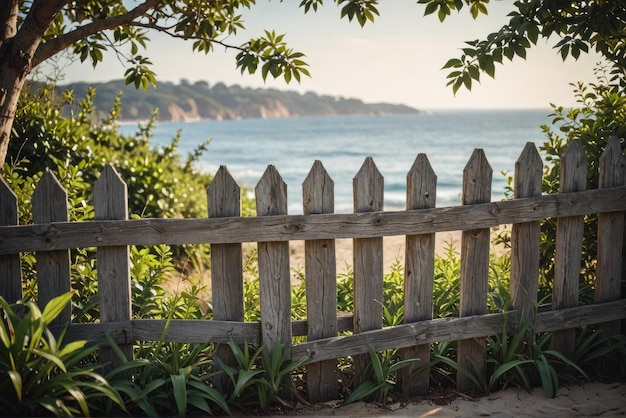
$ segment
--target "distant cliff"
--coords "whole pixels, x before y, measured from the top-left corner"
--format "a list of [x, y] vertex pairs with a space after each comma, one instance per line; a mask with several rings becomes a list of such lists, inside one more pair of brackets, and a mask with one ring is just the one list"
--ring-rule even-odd
[[159, 109], [158, 120], [163, 121], [181, 121], [205, 119], [283, 118], [305, 116], [366, 115], [399, 114], [414, 114], [420, 111], [407, 106], [382, 103], [368, 104], [356, 99], [349, 99], [325, 95], [321, 96], [310, 92], [303, 94], [292, 91], [282, 91], [275, 89], [260, 89], [244, 88], [237, 85], [229, 86], [219, 83], [211, 87], [204, 81], [189, 83], [184, 81], [179, 84], [160, 82], [156, 89], [138, 90], [125, 84], [123, 79], [104, 83], [80, 83], [56, 86], [60, 92], [70, 89], [74, 89], [74, 95], [78, 100], [84, 97], [89, 87], [96, 88], [95, 108], [104, 114], [110, 109], [118, 93], [122, 91], [122, 103], [119, 121], [149, 119], [155, 107]]

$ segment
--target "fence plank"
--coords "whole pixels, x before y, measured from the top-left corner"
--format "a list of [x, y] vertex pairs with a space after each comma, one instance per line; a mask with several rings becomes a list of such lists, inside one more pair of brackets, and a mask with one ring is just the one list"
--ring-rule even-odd
[[[354, 298], [354, 332], [357, 333], [382, 328], [383, 278], [383, 242], [382, 238], [362, 238], [353, 240]], [[368, 156], [353, 180], [353, 190], [354, 212], [357, 213], [383, 211], [384, 187], [384, 181], [372, 158]], [[366, 366], [370, 362], [369, 355], [354, 356], [355, 374], [355, 387], [361, 383]]]
[[[533, 325], [537, 306], [539, 266], [540, 260], [540, 221], [524, 223], [516, 223], [512, 225], [511, 240], [511, 276], [510, 280], [511, 298], [511, 309], [521, 312], [522, 317], [519, 322]], [[528, 142], [515, 164], [514, 187], [514, 198], [517, 199], [541, 195], [542, 189], [542, 174], [543, 166], [541, 158], [534, 143]]]
[[[327, 239], [325, 240], [305, 240], [305, 268], [307, 315], [308, 323], [308, 341], [337, 336], [337, 294], [336, 273], [335, 240]], [[334, 183], [320, 161], [315, 161], [302, 186], [303, 194], [303, 214], [311, 214], [334, 213]], [[338, 398], [338, 390], [336, 370], [337, 360], [313, 363], [307, 366], [307, 380], [308, 398], [310, 402], [323, 402]]]
[[[98, 287], [98, 292], [100, 299], [100, 321], [104, 323], [130, 320], [132, 307], [131, 302], [130, 263], [129, 246], [116, 246], [114, 247], [97, 247], [96, 260]], [[107, 164], [94, 185], [94, 215], [96, 219], [112, 219], [123, 220], [128, 218], [128, 201], [126, 185], [112, 166]], [[100, 354], [102, 363], [110, 363], [110, 369], [122, 363], [114, 351], [108, 348], [102, 348]], [[119, 347], [128, 360], [133, 359], [132, 344], [123, 344]]]
[[[573, 216], [571, 217], [558, 217], [557, 225], [553, 293], [552, 306], [553, 310], [575, 307], [578, 303], [578, 296], [581, 262], [582, 243], [584, 226], [584, 216]], [[587, 160], [579, 141], [572, 140], [560, 159], [560, 192], [565, 193], [585, 190], [587, 177]], [[575, 329], [568, 329], [552, 333], [551, 347], [569, 358], [573, 357], [575, 342]]]
[[[405, 249], [404, 308], [404, 322], [409, 323], [432, 319], [433, 303], [435, 233], [417, 235], [407, 235]], [[409, 210], [435, 207], [436, 199], [437, 177], [426, 155], [420, 153], [416, 158], [407, 176], [407, 194], [406, 209]], [[420, 358], [418, 362], [402, 369], [401, 378], [401, 389], [403, 394], [409, 396], [429, 394], [429, 385], [430, 369], [425, 367], [430, 361], [430, 344], [407, 347], [400, 352], [403, 359]], [[416, 374], [417, 368], [423, 368], [421, 372]]]
[[[16, 302], [22, 298], [22, 284], [20, 258], [20, 254], [0, 255], [0, 295], [9, 303]], [[2, 177], [0, 177], [0, 226], [18, 225], [19, 221], [18, 216], [18, 204], [16, 195], [11, 190]]]
[[[461, 251], [460, 303], [459, 313], [461, 317], [480, 315], [486, 313], [488, 286], [490, 233], [488, 228], [465, 231], [462, 232]], [[489, 202], [491, 198], [492, 169], [488, 162], [482, 149], [476, 149], [464, 169], [463, 174], [463, 181], [462, 204], [467, 205]], [[458, 343], [458, 361], [461, 366], [480, 376], [485, 375], [485, 337], [461, 340]], [[470, 379], [461, 373], [457, 373], [457, 389], [462, 392], [469, 392], [474, 389], [474, 385]]]
[[[595, 302], [605, 302], [620, 299], [622, 273], [625, 213], [621, 212], [598, 213], [597, 270], [597, 276]], [[626, 184], [626, 161], [620, 144], [616, 137], [612, 137], [600, 158], [599, 187], [603, 188], [619, 186]], [[608, 337], [620, 334], [620, 321], [612, 321], [601, 325], [604, 336]]]
[[[261, 324], [262, 341], [271, 353], [276, 342], [282, 344], [283, 358], [287, 359], [291, 358], [291, 343], [292, 335], [290, 318], [291, 310], [290, 276], [289, 265], [289, 244], [286, 240], [281, 242], [258, 242], [258, 262], [260, 286]], [[274, 166], [269, 165], [255, 189], [257, 216], [265, 216], [286, 215], [288, 206], [287, 197], [287, 186]]]
[[[45, 306], [51, 299], [62, 294], [69, 292], [71, 288], [70, 267], [70, 259], [69, 250], [61, 250], [38, 252], [36, 255], [37, 263], [36, 267], [38, 280], [38, 302], [41, 307]], [[46, 170], [34, 192], [32, 198], [33, 219], [35, 223], [61, 222], [68, 221], [68, 214], [67, 193], [53, 173]], [[51, 325], [63, 324], [71, 321], [71, 306], [67, 306]]]
[[[211, 246], [211, 281], [213, 312], [213, 319], [218, 320], [244, 322], [244, 301], [242, 257], [242, 246], [239, 242], [233, 244], [215, 244]], [[225, 166], [220, 166], [207, 190], [208, 206], [208, 214], [210, 218], [236, 217], [241, 215], [241, 189]], [[219, 369], [221, 363], [234, 368], [237, 364], [233, 353], [227, 345], [220, 344], [215, 349], [214, 360], [216, 360], [216, 368]], [[230, 380], [226, 374], [221, 374], [214, 378], [214, 382], [225, 394], [229, 388]]]
[[291, 215], [264, 217], [244, 217], [217, 219], [136, 219], [121, 221], [64, 222], [52, 224], [9, 226], [0, 226], [0, 255], [28, 251], [46, 251], [60, 249], [100, 246], [177, 244], [228, 243], [322, 239], [367, 238], [489, 228], [503, 224], [538, 221], [549, 217], [576, 216], [599, 212], [626, 211], [626, 186], [606, 189], [598, 189], [572, 193], [546, 195], [507, 201], [499, 201], [474, 205], [402, 211], [370, 212], [343, 214], [303, 215]]
[[[505, 313], [496, 313], [456, 318], [450, 317], [399, 325], [395, 327], [386, 327], [381, 330], [375, 330], [347, 336], [341, 336], [299, 344], [293, 348], [293, 356], [297, 357], [309, 354], [313, 362], [364, 353], [368, 350], [364, 343], [366, 339], [374, 350], [382, 350], [409, 347], [417, 343], [424, 344], [445, 341], [451, 341], [463, 338], [477, 338], [501, 333], [505, 324]], [[600, 323], [608, 319], [612, 320], [626, 317], [626, 299], [617, 301], [591, 305], [587, 305], [556, 311], [539, 312], [536, 318], [537, 332], [548, 332], [570, 327], [576, 327]], [[514, 318], [518, 314], [512, 310], [508, 319]]]

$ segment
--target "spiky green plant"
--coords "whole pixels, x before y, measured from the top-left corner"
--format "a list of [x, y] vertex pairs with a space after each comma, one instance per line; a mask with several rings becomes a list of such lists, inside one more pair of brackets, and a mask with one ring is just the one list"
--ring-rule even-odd
[[345, 405], [351, 403], [366, 399], [374, 395], [376, 402], [385, 403], [390, 390], [394, 388], [397, 380], [397, 372], [401, 369], [419, 361], [419, 358], [400, 360], [397, 350], [390, 350], [380, 353], [375, 352], [370, 344], [366, 341], [370, 362], [365, 370], [365, 378], [344, 401]]
[[[118, 392], [96, 371], [97, 367], [91, 360], [97, 349], [97, 345], [88, 345], [86, 341], [75, 341], [65, 344], [63, 340], [64, 330], [57, 339], [49, 327], [51, 323], [71, 301], [72, 293], [67, 293], [51, 300], [42, 312], [33, 301], [10, 305], [0, 296], [0, 304], [4, 318], [0, 322], [0, 413], [4, 416], [36, 416], [45, 412], [60, 416], [90, 416], [93, 407], [98, 403], [98, 398], [105, 398], [113, 402], [123, 411], [124, 406]], [[24, 311], [24, 315], [19, 317], [16, 311]]]

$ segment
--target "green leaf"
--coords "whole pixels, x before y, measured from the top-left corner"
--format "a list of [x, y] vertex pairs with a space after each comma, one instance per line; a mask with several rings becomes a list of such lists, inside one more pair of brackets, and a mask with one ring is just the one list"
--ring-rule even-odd
[[446, 62], [446, 63], [442, 68], [442, 69], [449, 68], [457, 68], [462, 67], [462, 63], [460, 59], [454, 58], [450, 59]]
[[19, 371], [13, 370], [8, 370], [7, 373], [8, 373], [14, 389], [17, 397], [20, 402], [22, 401], [23, 397], [23, 388], [22, 379]]
[[178, 374], [169, 376], [171, 380], [173, 389], [173, 393], [177, 408], [178, 415], [182, 417], [186, 416], [187, 406], [187, 396], [186, 377], [185, 370], [181, 369]]
[[51, 300], [45, 306], [41, 316], [43, 321], [46, 325], [51, 323], [65, 308], [70, 302], [72, 297], [72, 292], [69, 292], [62, 295], [56, 297]]
[[560, 50], [560, 54], [562, 58], [563, 61], [565, 61], [569, 53], [569, 48], [570, 48], [568, 44], [566, 44], [562, 46]]
[[433, 1], [433, 2], [428, 3], [426, 7], [424, 12], [424, 16], [432, 14], [436, 12], [438, 8], [438, 4]]
[[380, 389], [381, 385], [374, 382], [370, 380], [366, 380], [357, 387], [349, 396], [344, 402], [345, 405], [362, 400], [366, 398], [373, 393], [374, 393]]

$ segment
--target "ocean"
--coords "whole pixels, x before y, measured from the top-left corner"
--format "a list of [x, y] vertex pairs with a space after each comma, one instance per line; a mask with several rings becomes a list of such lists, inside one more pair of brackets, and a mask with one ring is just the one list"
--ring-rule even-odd
[[[422, 112], [414, 115], [312, 117], [280, 119], [257, 119], [214, 121], [209, 120], [189, 122], [161, 122], [156, 125], [152, 141], [155, 146], [169, 144], [179, 130], [183, 131], [179, 150], [184, 156], [209, 137], [212, 141], [199, 162], [199, 168], [213, 174], [224, 164], [238, 183], [252, 191], [268, 165], [274, 165], [287, 185], [290, 214], [302, 214], [302, 184], [315, 160], [320, 160], [335, 183], [335, 213], [348, 213], [352, 211], [352, 181], [367, 156], [371, 157], [384, 178], [385, 195], [384, 210], [402, 210], [405, 206], [406, 176], [418, 154], [425, 152], [437, 176], [437, 207], [460, 205], [463, 171], [474, 149], [482, 148], [493, 170], [492, 201], [501, 200], [504, 196], [506, 182], [502, 171], [513, 175], [515, 162], [528, 141], [540, 146], [546, 138], [539, 125], [549, 123], [550, 108], [526, 110], [471, 110]], [[129, 124], [120, 126], [120, 133], [130, 134], [136, 131], [136, 125]]]

